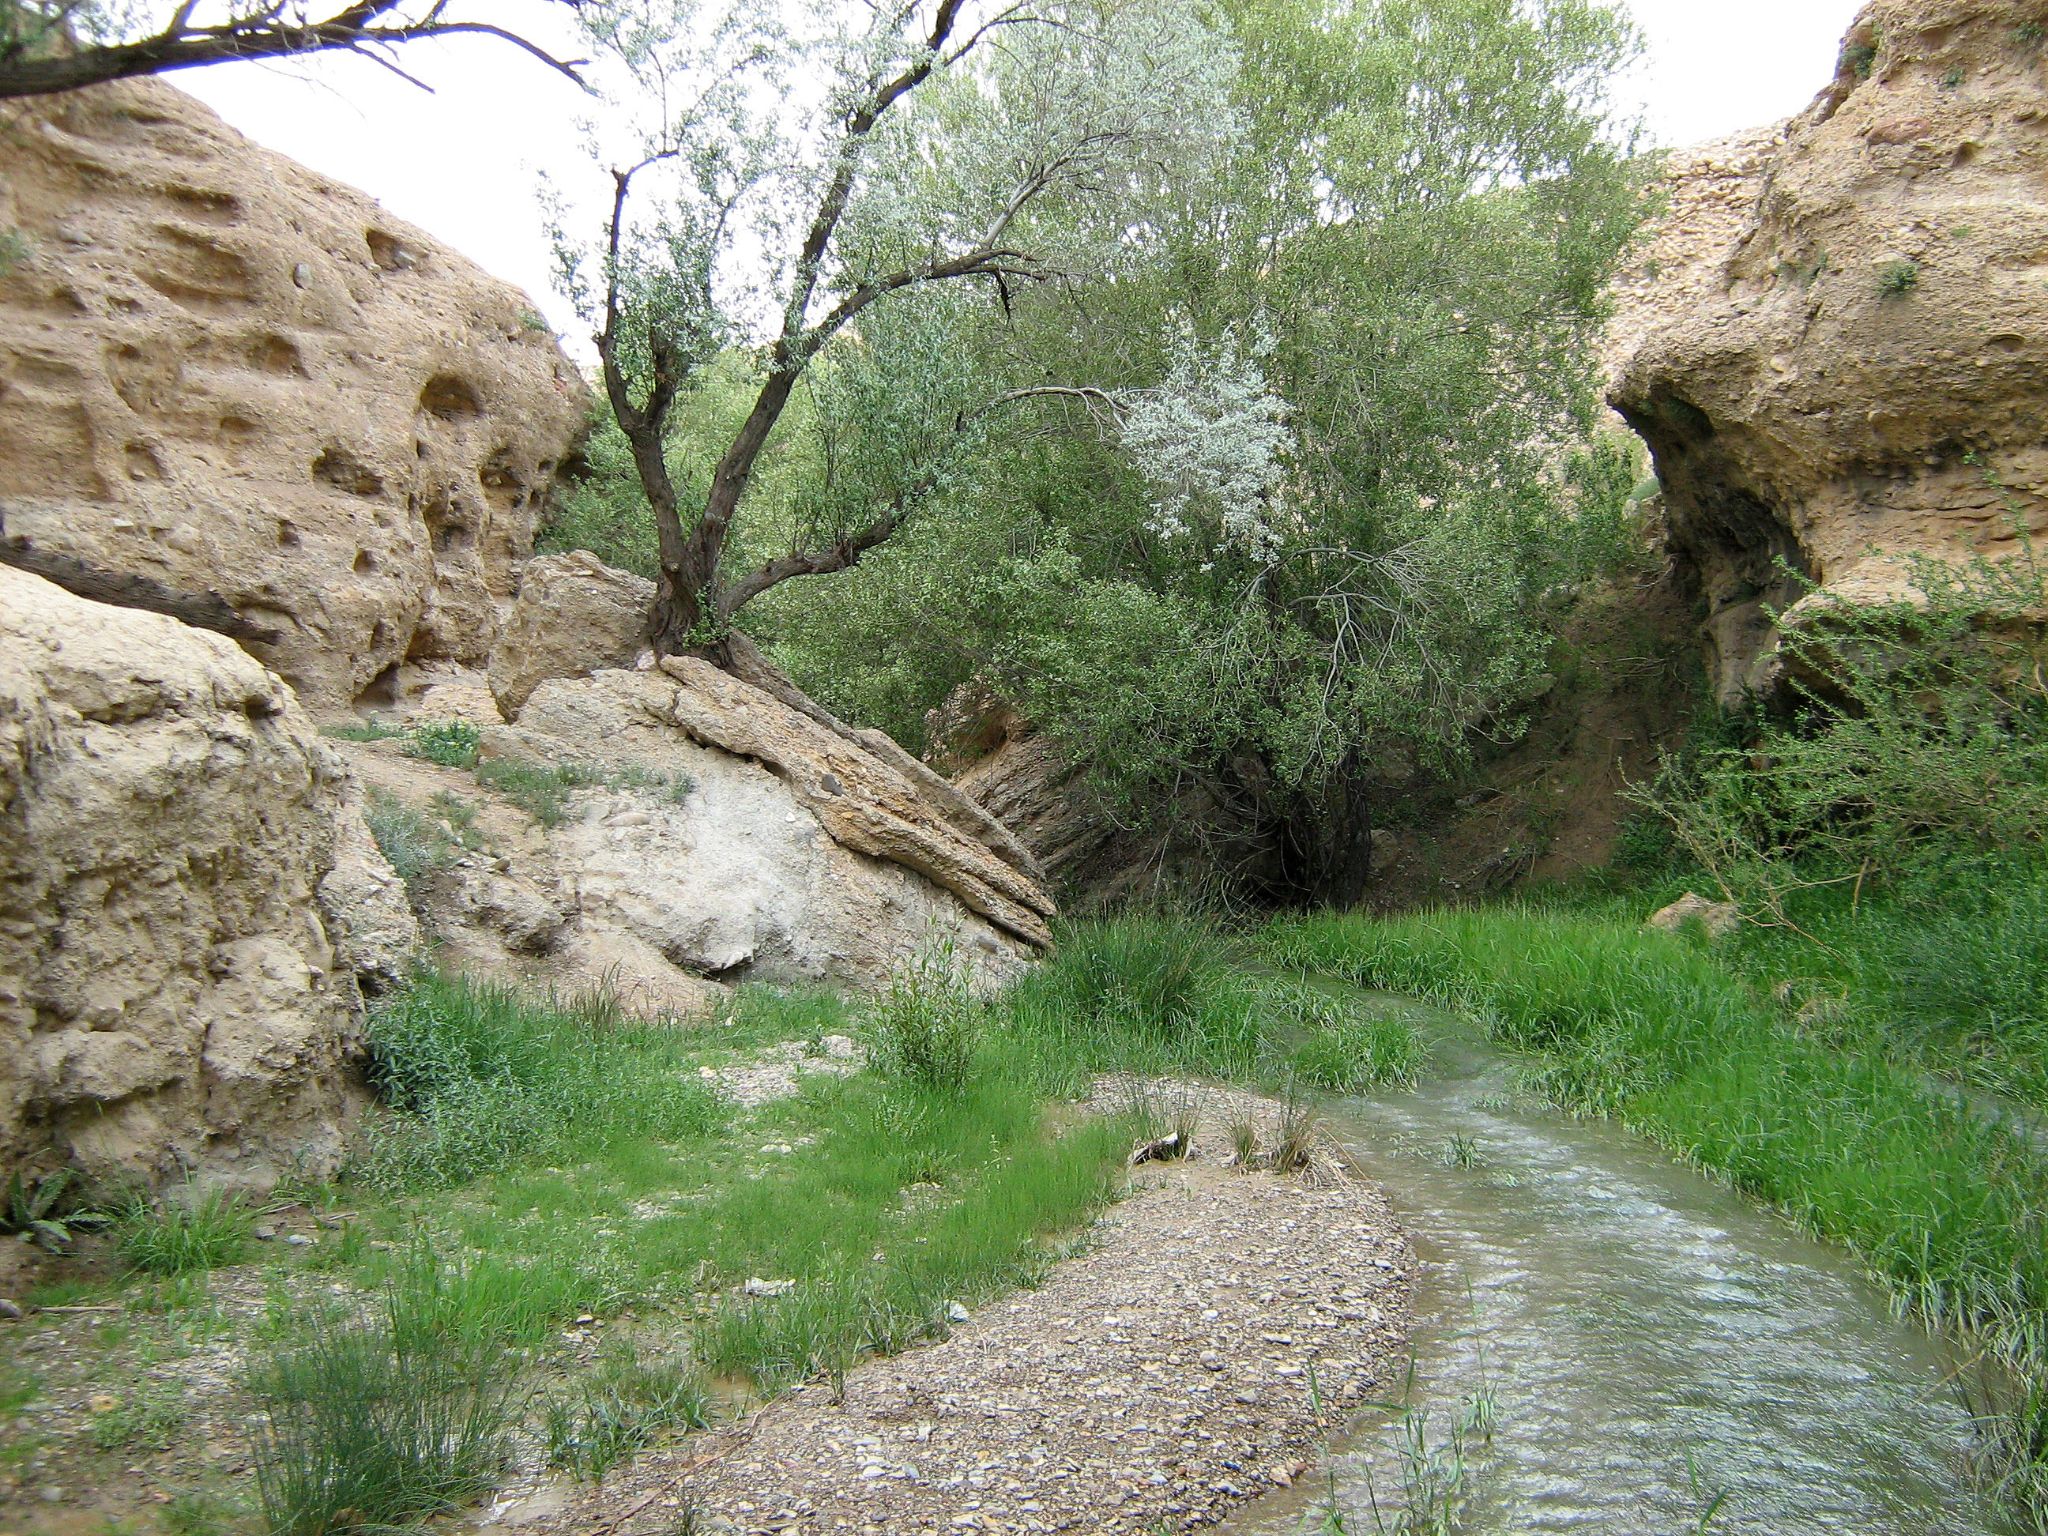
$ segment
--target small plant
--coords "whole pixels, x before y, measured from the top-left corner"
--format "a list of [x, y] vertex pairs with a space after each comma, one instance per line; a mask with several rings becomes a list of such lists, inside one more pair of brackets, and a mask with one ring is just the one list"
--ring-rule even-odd
[[1307, 1173], [1313, 1170], [1326, 1133], [1320, 1115], [1309, 1102], [1291, 1090], [1284, 1104], [1267, 1164], [1273, 1171], [1283, 1174]]
[[476, 764], [477, 782], [507, 798], [545, 827], [553, 828], [566, 819], [571, 790], [605, 783], [605, 775], [586, 765], [574, 763], [539, 764], [498, 759]]
[[372, 742], [402, 737], [408, 734], [401, 728], [375, 721], [364, 721], [321, 726], [319, 733], [324, 737], [355, 742]]
[[18, 1169], [11, 1173], [4, 1191], [0, 1191], [0, 1234], [21, 1237], [55, 1255], [65, 1252], [76, 1234], [106, 1225], [107, 1214], [84, 1207], [82, 1181], [74, 1171], [64, 1168], [39, 1177], [28, 1178]]
[[1231, 1164], [1241, 1169], [1249, 1170], [1258, 1167], [1261, 1156], [1257, 1123], [1247, 1114], [1233, 1120], [1226, 1129], [1231, 1145]]
[[138, 1197], [119, 1213], [115, 1221], [119, 1251], [133, 1271], [168, 1277], [187, 1275], [241, 1262], [253, 1237], [254, 1216], [239, 1196], [216, 1188], [200, 1196], [189, 1184], [182, 1198], [153, 1202]]
[[950, 940], [924, 944], [908, 966], [892, 979], [888, 992], [877, 1004], [869, 1021], [869, 1062], [877, 1072], [935, 1092], [957, 1093], [965, 1088], [971, 1076], [976, 1043], [978, 1009], [956, 964]]
[[448, 768], [467, 769], [475, 766], [481, 742], [479, 727], [466, 721], [449, 720], [418, 723], [408, 734], [403, 751], [407, 754]]
[[1961, 86], [1966, 78], [1965, 72], [1960, 66], [1953, 66], [1944, 73], [1941, 82], [1944, 88], [1953, 90]]
[[713, 1420], [713, 1398], [701, 1376], [692, 1368], [672, 1363], [644, 1365], [628, 1360], [603, 1367], [595, 1381], [584, 1384], [578, 1393], [550, 1398], [544, 1408], [549, 1464], [593, 1481], [650, 1444], [660, 1433], [673, 1429], [693, 1430], [707, 1427]]
[[1460, 1134], [1452, 1134], [1439, 1153], [1439, 1160], [1447, 1167], [1470, 1169], [1476, 1167], [1481, 1160], [1477, 1138]]
[[2013, 28], [2013, 35], [2016, 42], [2027, 47], [2038, 47], [2048, 35], [2048, 25], [2036, 20], [2031, 20], [2019, 24]]
[[18, 228], [10, 227], [0, 231], [0, 277], [6, 276], [29, 259], [33, 251], [30, 241]]
[[1879, 276], [1879, 293], [1886, 298], [1901, 297], [1910, 293], [1918, 287], [1920, 279], [1920, 268], [1916, 262], [1909, 260], [1900, 260], [1889, 263], [1881, 270]]
[[491, 1488], [505, 1464], [513, 1365], [503, 1342], [488, 1329], [450, 1329], [450, 1289], [459, 1281], [423, 1256], [402, 1266], [364, 1317], [329, 1307], [295, 1316], [283, 1347], [251, 1367], [246, 1384], [259, 1412], [252, 1434], [257, 1486], [267, 1527], [276, 1536], [337, 1536], [407, 1525], [461, 1505]]
[[532, 308], [522, 308], [518, 318], [522, 330], [529, 334], [545, 335], [552, 331], [545, 317]]
[[149, 1388], [138, 1390], [130, 1400], [109, 1405], [93, 1414], [90, 1424], [90, 1437], [98, 1450], [166, 1451], [173, 1446], [189, 1415], [182, 1390], [153, 1383]]
[[451, 865], [458, 842], [451, 827], [440, 823], [381, 788], [372, 787], [366, 809], [366, 820], [374, 841], [409, 890], [416, 898], [423, 883]]

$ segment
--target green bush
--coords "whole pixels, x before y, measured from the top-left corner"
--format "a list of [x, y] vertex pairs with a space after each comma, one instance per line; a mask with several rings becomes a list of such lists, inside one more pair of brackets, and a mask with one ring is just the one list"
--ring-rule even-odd
[[554, 828], [566, 818], [571, 790], [606, 783], [606, 775], [593, 767], [576, 763], [537, 764], [496, 758], [476, 765], [478, 783], [503, 795], [545, 827]]
[[1324, 1029], [1297, 1048], [1288, 1059], [1300, 1079], [1340, 1093], [1357, 1093], [1383, 1086], [1413, 1086], [1422, 1064], [1422, 1050], [1412, 1026], [1402, 1019], [1387, 1017], [1349, 1021]]
[[162, 1276], [174, 1276], [237, 1264], [244, 1258], [253, 1239], [254, 1214], [237, 1195], [216, 1188], [201, 1195], [188, 1185], [182, 1197], [154, 1202], [139, 1197], [117, 1214], [115, 1232], [118, 1250], [132, 1270]]
[[450, 866], [459, 843], [450, 828], [378, 787], [371, 788], [366, 809], [366, 820], [374, 841], [411, 893], [417, 896], [421, 883]]
[[1909, 260], [1891, 262], [1881, 270], [1879, 280], [1880, 293], [1886, 297], [1901, 297], [1913, 291], [1918, 286], [1920, 279], [1920, 269], [1917, 263]]
[[257, 1484], [267, 1526], [277, 1536], [332, 1536], [390, 1530], [466, 1503], [492, 1488], [506, 1463], [514, 1359], [498, 1336], [443, 1328], [450, 1280], [429, 1260], [414, 1258], [391, 1277], [365, 1316], [330, 1306], [303, 1312], [289, 1320], [287, 1340], [273, 1355], [250, 1366], [246, 1384], [258, 1412], [252, 1436]]
[[466, 721], [450, 720], [434, 722], [422, 722], [414, 726], [407, 735], [403, 749], [405, 753], [446, 767], [465, 769], [475, 766], [481, 741], [480, 728]]
[[887, 993], [875, 1004], [868, 1022], [868, 1061], [874, 1070], [930, 1091], [959, 1092], [972, 1074], [978, 1026], [978, 1009], [956, 964], [951, 943], [927, 945], [908, 966], [893, 977]]

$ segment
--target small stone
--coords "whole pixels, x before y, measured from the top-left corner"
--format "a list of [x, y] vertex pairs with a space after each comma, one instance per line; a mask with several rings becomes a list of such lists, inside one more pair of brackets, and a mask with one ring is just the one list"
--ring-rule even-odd
[[119, 1400], [114, 1395], [102, 1392], [94, 1394], [88, 1399], [88, 1410], [95, 1415], [101, 1415], [114, 1411], [119, 1405]]
[[745, 1295], [756, 1297], [774, 1297], [779, 1296], [793, 1289], [796, 1282], [792, 1279], [782, 1279], [770, 1280], [757, 1277], [749, 1277], [742, 1288]]
[[258, 1225], [253, 1230], [253, 1236], [260, 1241], [273, 1241], [277, 1235], [275, 1227], [268, 1225]]
[[46, 1486], [39, 1491], [39, 1495], [43, 1502], [53, 1504], [62, 1502], [65, 1497], [65, 1490], [58, 1486]]
[[13, 1300], [5, 1297], [0, 1297], [0, 1319], [11, 1320], [20, 1320], [24, 1315], [23, 1308]]
[[956, 1324], [965, 1323], [970, 1320], [970, 1314], [967, 1308], [956, 1301], [947, 1303], [947, 1317], [949, 1321]]
[[303, 289], [310, 285], [313, 275], [312, 269], [308, 263], [300, 262], [294, 266], [292, 276], [295, 286]]
[[283, 1241], [288, 1245], [296, 1247], [305, 1247], [314, 1245], [317, 1239], [305, 1234], [293, 1233], [286, 1236]]

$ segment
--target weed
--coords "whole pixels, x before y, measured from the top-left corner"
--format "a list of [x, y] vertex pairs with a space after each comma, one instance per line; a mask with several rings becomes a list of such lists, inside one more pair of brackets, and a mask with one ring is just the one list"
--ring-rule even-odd
[[521, 329], [529, 334], [543, 335], [550, 334], [551, 328], [545, 317], [532, 308], [523, 308], [518, 316]]
[[1290, 1091], [1284, 1103], [1267, 1164], [1276, 1172], [1284, 1174], [1304, 1173], [1312, 1170], [1326, 1134], [1321, 1117], [1307, 1100]]
[[423, 882], [447, 868], [453, 861], [458, 843], [451, 829], [380, 788], [371, 787], [365, 818], [379, 849], [416, 898]]
[[237, 1522], [240, 1512], [236, 1505], [209, 1491], [188, 1489], [173, 1495], [163, 1507], [161, 1517], [166, 1527], [176, 1536], [221, 1536]]
[[403, 737], [407, 732], [402, 728], [375, 721], [364, 721], [327, 725], [319, 728], [319, 734], [325, 737], [355, 742], [371, 742]]
[[2014, 40], [2023, 46], [2038, 47], [2048, 35], [2048, 25], [2038, 21], [2031, 20], [2016, 25], [2013, 30]]
[[594, 1481], [650, 1444], [660, 1433], [673, 1429], [696, 1430], [713, 1422], [713, 1398], [701, 1376], [691, 1367], [670, 1362], [642, 1365], [629, 1357], [605, 1363], [573, 1393], [548, 1398], [544, 1411], [549, 1464]]
[[96, 1448], [105, 1451], [123, 1450], [160, 1452], [172, 1448], [189, 1415], [182, 1390], [172, 1385], [152, 1384], [135, 1392], [129, 1399], [93, 1416], [89, 1434]]
[[252, 1434], [257, 1485], [267, 1526], [277, 1536], [336, 1536], [404, 1525], [459, 1506], [492, 1487], [506, 1460], [512, 1365], [500, 1337], [445, 1328], [452, 1276], [427, 1261], [402, 1266], [363, 1317], [330, 1307], [299, 1314], [284, 1347], [249, 1370], [247, 1386], [259, 1412]]
[[33, 245], [19, 228], [9, 227], [0, 231], [0, 277], [5, 277], [17, 267], [27, 262], [33, 254]]
[[868, 1061], [874, 1070], [930, 1091], [957, 1092], [964, 1088], [973, 1070], [978, 1012], [949, 941], [926, 943], [910, 963], [892, 978], [888, 991], [873, 1008], [868, 1027]]
[[701, 1079], [680, 1070], [681, 1045], [673, 1031], [629, 1023], [603, 1004], [535, 1003], [508, 989], [425, 972], [371, 1015], [371, 1080], [393, 1113], [374, 1126], [356, 1171], [381, 1188], [443, 1187], [524, 1162], [598, 1149], [628, 1138], [672, 1139], [706, 1134], [722, 1121], [716, 1097]]
[[1447, 1167], [1470, 1169], [1476, 1167], [1482, 1161], [1476, 1138], [1460, 1134], [1452, 1134], [1439, 1152], [1439, 1160]]
[[481, 785], [504, 796], [543, 826], [553, 829], [567, 817], [570, 793], [575, 789], [605, 783], [605, 775], [595, 768], [572, 762], [541, 764], [505, 759], [494, 759], [476, 764], [476, 778]]
[[189, 1183], [180, 1197], [154, 1202], [137, 1197], [119, 1212], [114, 1225], [120, 1255], [134, 1271], [165, 1277], [179, 1277], [242, 1262], [253, 1239], [254, 1215], [238, 1195], [217, 1188], [201, 1194]]
[[1843, 62], [1860, 80], [1867, 80], [1872, 76], [1880, 51], [1879, 45], [1869, 42], [1860, 41], [1847, 45], [1843, 52]]
[[41, 1396], [41, 1381], [33, 1373], [9, 1369], [0, 1373], [0, 1416], [12, 1415]]
[[1946, 88], [1952, 90], [1961, 86], [1966, 78], [1965, 70], [1958, 66], [1953, 66], [1943, 73], [1941, 84]]
[[1250, 1115], [1232, 1119], [1227, 1131], [1231, 1145], [1231, 1164], [1241, 1169], [1249, 1170], [1258, 1166], [1261, 1156], [1257, 1123]]
[[53, 1254], [66, 1252], [75, 1234], [107, 1225], [107, 1214], [87, 1207], [82, 1178], [72, 1170], [61, 1169], [33, 1179], [18, 1169], [11, 1172], [4, 1190], [0, 1190], [0, 1234], [20, 1237]]
[[475, 766], [481, 742], [481, 730], [472, 723], [459, 720], [419, 722], [408, 731], [403, 751], [407, 754], [448, 768], [467, 769]]
[[1423, 1051], [1411, 1023], [1395, 1016], [1346, 1021], [1323, 1030], [1295, 1050], [1289, 1060], [1294, 1071], [1305, 1081], [1336, 1092], [1354, 1094], [1385, 1086], [1412, 1086], [1417, 1079]]
[[1880, 270], [1878, 286], [1881, 296], [1888, 298], [1903, 297], [1918, 288], [1921, 273], [1918, 263], [1910, 260], [1898, 260], [1887, 264]]

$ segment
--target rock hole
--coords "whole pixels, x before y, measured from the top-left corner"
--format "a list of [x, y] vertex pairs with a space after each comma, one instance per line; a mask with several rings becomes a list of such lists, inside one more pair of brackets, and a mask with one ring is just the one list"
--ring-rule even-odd
[[218, 425], [219, 436], [224, 441], [237, 444], [250, 442], [260, 435], [261, 428], [259, 423], [246, 416], [231, 413], [222, 417]]
[[367, 550], [358, 550], [352, 565], [354, 573], [360, 575], [374, 574], [378, 569], [378, 563], [374, 554]]
[[444, 372], [429, 379], [423, 389], [420, 398], [421, 409], [441, 419], [452, 421], [470, 418], [481, 413], [482, 403], [473, 385], [458, 375]]
[[294, 525], [287, 520], [280, 520], [277, 529], [276, 540], [279, 547], [288, 549], [299, 548], [302, 542], [300, 534]]
[[384, 480], [374, 470], [345, 449], [331, 445], [322, 451], [310, 468], [314, 478], [350, 494], [367, 497], [381, 494], [384, 489]]
[[372, 261], [383, 271], [390, 272], [412, 269], [420, 264], [420, 254], [389, 233], [374, 228], [366, 231], [365, 239]]
[[274, 333], [256, 339], [250, 344], [249, 359], [252, 366], [262, 371], [275, 374], [305, 376], [307, 372], [298, 346], [288, 338]]
[[166, 478], [166, 470], [156, 448], [151, 444], [144, 442], [130, 442], [125, 446], [124, 457], [128, 474], [132, 480], [162, 480]]
[[1953, 168], [1961, 168], [1968, 165], [1977, 158], [1979, 146], [1973, 143], [1966, 142], [1958, 147], [1951, 156], [1951, 164]]
[[[357, 709], [394, 707], [398, 702], [400, 687], [400, 663], [393, 662], [377, 673], [354, 698]], [[388, 637], [388, 629], [380, 620], [373, 635], [373, 645]]]

